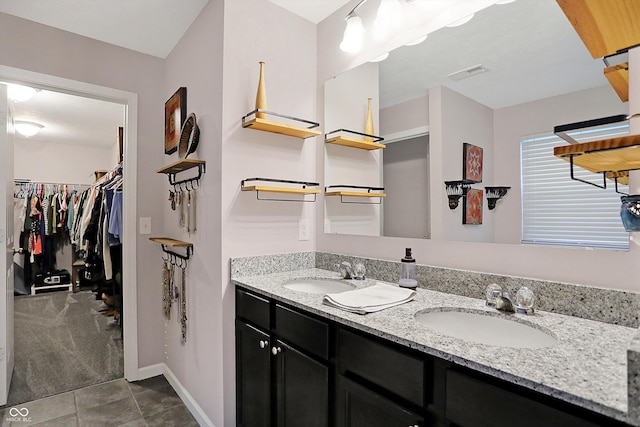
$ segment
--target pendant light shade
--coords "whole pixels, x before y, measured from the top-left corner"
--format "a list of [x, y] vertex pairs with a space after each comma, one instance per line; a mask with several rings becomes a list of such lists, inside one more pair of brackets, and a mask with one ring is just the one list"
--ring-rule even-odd
[[357, 53], [361, 50], [364, 36], [364, 27], [361, 19], [358, 15], [352, 14], [347, 17], [347, 23], [342, 42], [340, 45], [341, 50], [348, 53]]
[[402, 7], [398, 0], [381, 0], [373, 26], [373, 36], [378, 40], [384, 40], [400, 25], [402, 14]]

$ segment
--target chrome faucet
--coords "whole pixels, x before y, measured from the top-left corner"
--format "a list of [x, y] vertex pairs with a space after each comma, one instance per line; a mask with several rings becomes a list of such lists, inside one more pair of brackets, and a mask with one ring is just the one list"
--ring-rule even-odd
[[495, 289], [492, 295], [495, 298], [496, 304], [495, 306], [497, 310], [506, 312], [515, 313], [516, 311], [516, 304], [513, 298], [509, 292], [505, 290], [501, 290]]
[[511, 295], [509, 291], [503, 289], [499, 286], [495, 284], [490, 284], [486, 290], [486, 306], [493, 307], [500, 311], [512, 313], [529, 314], [533, 314], [534, 310], [533, 306], [535, 301], [535, 297], [532, 291], [526, 287], [520, 288], [515, 298]]
[[351, 279], [355, 278], [355, 273], [350, 263], [346, 261], [342, 261], [342, 262], [338, 264], [334, 264], [334, 267], [338, 270], [341, 275], [343, 279]]

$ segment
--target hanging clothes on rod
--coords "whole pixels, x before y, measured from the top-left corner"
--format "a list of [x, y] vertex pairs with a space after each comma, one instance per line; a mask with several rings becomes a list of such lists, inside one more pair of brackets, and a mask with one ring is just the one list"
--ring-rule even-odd
[[[17, 226], [20, 231], [19, 244], [26, 256], [23, 261], [24, 279], [24, 284], [35, 293], [34, 285], [46, 285], [59, 284], [61, 288], [72, 286], [68, 271], [57, 269], [56, 251], [64, 249], [65, 245], [69, 244], [69, 230], [67, 223], [69, 212], [68, 208], [71, 198], [79, 188], [87, 188], [89, 185], [16, 180], [14, 190], [15, 208], [19, 210]], [[55, 280], [50, 279], [55, 275]]]
[[[114, 314], [120, 314], [122, 263], [121, 225], [122, 211], [122, 188], [123, 184], [122, 163], [99, 179], [87, 189], [75, 197], [72, 202], [73, 220], [70, 227], [70, 237], [78, 256], [85, 260], [85, 269], [80, 281], [86, 286], [90, 286], [96, 293], [96, 299], [103, 298], [108, 305], [114, 305]], [[113, 304], [108, 303], [113, 299]]]

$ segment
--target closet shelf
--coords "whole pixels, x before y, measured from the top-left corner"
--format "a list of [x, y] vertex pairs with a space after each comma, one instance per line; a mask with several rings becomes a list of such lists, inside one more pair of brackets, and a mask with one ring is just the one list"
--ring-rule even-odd
[[[320, 193], [320, 189], [308, 188], [311, 187], [319, 186], [319, 183], [315, 182], [296, 181], [267, 178], [248, 178], [241, 181], [241, 191], [255, 191], [258, 200], [289, 201], [303, 201], [314, 202], [316, 199], [316, 194]], [[270, 199], [260, 199], [260, 192], [272, 193], [276, 193], [304, 195], [314, 195], [313, 200], [292, 200]], [[298, 187], [271, 185], [265, 185], [261, 183], [277, 183], [295, 185]], [[252, 185], [246, 185], [247, 181], [255, 181], [259, 183]]]
[[[384, 140], [382, 137], [358, 132], [345, 129], [339, 129], [325, 134], [325, 143], [340, 145], [346, 146], [359, 149], [370, 150], [383, 149], [387, 147], [383, 144], [378, 143]], [[355, 137], [343, 135], [339, 135], [341, 132], [367, 138], [368, 137], [372, 139], [372, 141], [367, 141], [367, 140]], [[338, 135], [331, 135], [336, 134]]]
[[[258, 109], [256, 109], [242, 117], [242, 127], [246, 128], [291, 136], [304, 139], [309, 137], [321, 135], [320, 130], [313, 130], [318, 127], [319, 123], [307, 120]], [[261, 113], [265, 115], [271, 115], [307, 125], [306, 127], [297, 126], [295, 125], [276, 122], [262, 117], [257, 117], [256, 113]]]
[[[202, 174], [206, 172], [206, 161], [194, 159], [182, 159], [157, 170], [156, 172], [159, 173], [167, 174], [170, 185], [177, 186], [184, 183], [184, 184], [196, 182], [200, 180], [202, 176]], [[197, 167], [198, 171], [197, 176], [177, 181], [175, 176], [179, 173], [189, 170]]]

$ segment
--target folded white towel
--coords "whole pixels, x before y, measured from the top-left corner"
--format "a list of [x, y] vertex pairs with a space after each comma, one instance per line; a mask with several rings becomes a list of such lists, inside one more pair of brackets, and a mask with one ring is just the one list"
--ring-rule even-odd
[[344, 310], [360, 314], [364, 314], [381, 310], [411, 301], [416, 296], [416, 291], [409, 289], [379, 283], [365, 288], [339, 293], [333, 293], [325, 295], [323, 299], [324, 303]]

